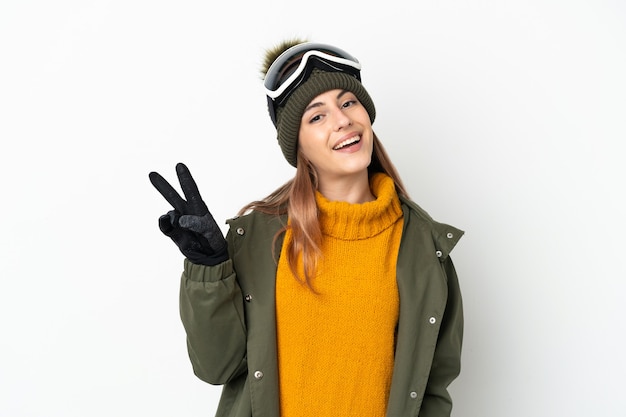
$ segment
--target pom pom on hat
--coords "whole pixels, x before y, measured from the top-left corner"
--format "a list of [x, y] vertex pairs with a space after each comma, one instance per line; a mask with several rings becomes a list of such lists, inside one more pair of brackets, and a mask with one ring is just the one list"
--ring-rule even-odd
[[298, 38], [294, 38], [289, 40], [284, 40], [280, 43], [273, 47], [266, 50], [261, 69], [260, 70], [263, 79], [267, 74], [267, 72], [274, 61], [283, 53], [292, 47], [309, 41], [302, 39]]

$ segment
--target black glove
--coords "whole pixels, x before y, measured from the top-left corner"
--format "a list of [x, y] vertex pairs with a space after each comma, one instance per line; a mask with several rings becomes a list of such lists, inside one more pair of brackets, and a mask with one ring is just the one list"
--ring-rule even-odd
[[177, 163], [176, 170], [181, 188], [187, 200], [183, 199], [171, 185], [159, 174], [155, 172], [150, 172], [149, 177], [152, 184], [175, 209], [159, 218], [159, 229], [176, 243], [182, 253], [193, 263], [212, 266], [220, 263], [228, 259], [227, 243], [218, 226], [201, 197], [196, 184], [188, 168], [182, 163]]

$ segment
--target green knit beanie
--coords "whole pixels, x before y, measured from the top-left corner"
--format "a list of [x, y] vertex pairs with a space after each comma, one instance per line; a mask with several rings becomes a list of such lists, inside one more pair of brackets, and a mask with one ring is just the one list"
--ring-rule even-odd
[[316, 68], [305, 82], [296, 89], [287, 100], [284, 106], [277, 109], [277, 134], [278, 142], [286, 159], [292, 166], [296, 167], [297, 161], [297, 144], [301, 119], [307, 105], [317, 96], [327, 91], [335, 89], [346, 90], [353, 93], [368, 112], [372, 124], [375, 118], [375, 107], [371, 98], [366, 90], [358, 79], [346, 73], [340, 72], [327, 72]]

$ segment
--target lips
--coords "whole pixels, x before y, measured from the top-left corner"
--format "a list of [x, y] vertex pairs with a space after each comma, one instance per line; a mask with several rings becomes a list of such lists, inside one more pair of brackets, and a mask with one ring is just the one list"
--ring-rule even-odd
[[332, 150], [339, 150], [350, 146], [360, 142], [361, 138], [359, 135], [354, 135], [356, 136], [351, 137], [340, 142], [332, 148], [334, 149]]

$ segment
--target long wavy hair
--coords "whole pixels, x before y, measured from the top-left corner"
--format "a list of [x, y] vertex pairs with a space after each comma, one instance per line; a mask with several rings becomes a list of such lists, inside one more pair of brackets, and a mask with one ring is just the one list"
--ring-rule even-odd
[[[292, 239], [286, 243], [287, 247], [285, 252], [288, 264], [295, 278], [312, 289], [311, 282], [322, 254], [321, 251], [322, 233], [318, 217], [318, 209], [315, 197], [315, 191], [318, 187], [318, 175], [312, 164], [299, 149], [297, 155], [297, 166], [294, 178], [290, 180], [263, 199], [246, 204], [239, 212], [240, 215], [253, 210], [276, 216], [287, 215], [288, 221], [277, 233], [274, 237], [274, 243], [287, 229], [291, 229]], [[374, 133], [372, 159], [367, 171], [370, 177], [375, 173], [385, 173], [393, 179], [396, 191], [399, 196], [409, 197], [396, 169], [379, 139]], [[297, 266], [300, 255], [302, 258], [303, 270], [299, 271]], [[277, 253], [273, 255], [277, 260]]]

